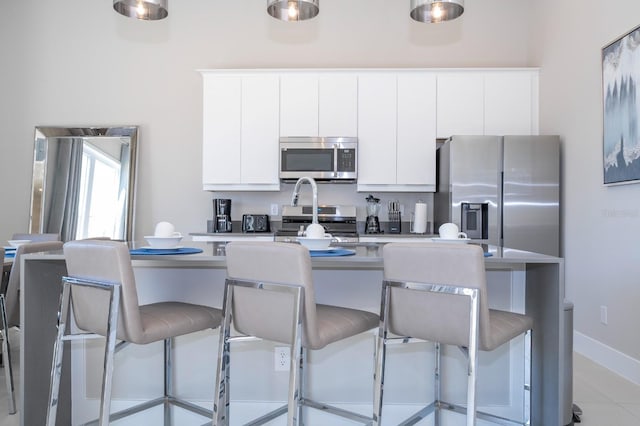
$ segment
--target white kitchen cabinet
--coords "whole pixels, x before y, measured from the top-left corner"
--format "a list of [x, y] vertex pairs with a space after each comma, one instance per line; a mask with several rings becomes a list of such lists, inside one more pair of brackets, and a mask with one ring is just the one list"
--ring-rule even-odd
[[279, 79], [276, 74], [224, 74], [203, 72], [203, 186], [204, 190], [275, 191], [279, 190], [278, 157]]
[[361, 74], [359, 78], [358, 117], [359, 156], [358, 191], [399, 192], [422, 192], [435, 190], [435, 155], [436, 83], [435, 74], [428, 72], [389, 72]]
[[480, 70], [450, 71], [438, 73], [437, 94], [437, 138], [447, 138], [453, 135], [529, 135], [538, 133], [538, 70], [522, 69]]
[[279, 80], [277, 75], [253, 75], [243, 77], [242, 84], [241, 179], [241, 184], [265, 185], [279, 190], [279, 130], [278, 126], [279, 86]]
[[531, 135], [538, 134], [538, 95], [538, 73], [534, 70], [498, 70], [485, 72], [484, 89], [485, 93], [484, 100], [484, 134], [491, 135]]
[[436, 73], [422, 72], [398, 74], [397, 112], [397, 161], [396, 184], [408, 186], [408, 190], [435, 191], [436, 121]]
[[281, 77], [280, 100], [280, 136], [357, 136], [357, 75], [352, 72], [327, 71], [322, 73], [283, 73]]
[[396, 146], [397, 80], [396, 73], [390, 72], [360, 74], [358, 83], [358, 191], [367, 191], [373, 185], [380, 185], [395, 184], [396, 178]]
[[437, 81], [437, 138], [447, 138], [453, 135], [484, 135], [484, 76], [482, 72], [475, 71], [438, 72]]
[[311, 69], [302, 70], [204, 70], [203, 184], [206, 190], [279, 190], [278, 167], [278, 138], [282, 136], [357, 136], [359, 141], [358, 177], [357, 191], [414, 192], [434, 191], [435, 187], [435, 139], [459, 135], [475, 135], [538, 134], [538, 71], [534, 69], [427, 69], [331, 70]]
[[283, 73], [280, 78], [280, 136], [318, 136], [318, 75], [314, 73]]
[[318, 86], [319, 94], [319, 112], [318, 116], [319, 136], [339, 136], [354, 137], [358, 135], [358, 123], [357, 119], [358, 109], [358, 78], [356, 73], [352, 72], [332, 72], [319, 75], [319, 82]]
[[203, 184], [206, 191], [211, 186], [232, 183], [240, 183], [241, 123], [241, 104], [242, 80], [239, 76], [225, 75], [205, 75], [203, 77]]

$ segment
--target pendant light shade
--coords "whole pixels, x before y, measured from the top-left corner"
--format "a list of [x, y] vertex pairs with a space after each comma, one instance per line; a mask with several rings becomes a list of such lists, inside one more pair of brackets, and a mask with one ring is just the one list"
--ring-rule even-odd
[[300, 21], [313, 18], [319, 14], [319, 0], [267, 0], [267, 11], [270, 16], [285, 21]]
[[124, 16], [145, 20], [158, 20], [166, 18], [168, 15], [168, 0], [113, 0], [113, 9]]
[[464, 11], [464, 0], [411, 0], [411, 8], [410, 17], [416, 21], [424, 23], [439, 23], [455, 19], [462, 15]]

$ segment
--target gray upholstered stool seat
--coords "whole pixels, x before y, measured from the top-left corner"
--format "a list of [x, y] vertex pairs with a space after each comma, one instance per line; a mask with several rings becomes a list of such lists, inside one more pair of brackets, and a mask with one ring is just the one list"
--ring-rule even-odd
[[221, 323], [221, 311], [204, 306], [177, 302], [164, 302], [140, 306], [140, 316], [143, 333], [136, 338], [132, 338], [131, 343], [140, 344], [146, 344], [162, 340], [166, 338], [179, 336], [202, 330], [209, 328], [215, 328]]
[[[171, 421], [170, 403], [210, 418], [212, 412], [189, 402], [180, 400], [172, 395], [172, 338], [186, 334], [216, 328], [220, 325], [222, 315], [221, 310], [201, 305], [171, 301], [139, 306], [132, 265], [127, 245], [120, 242], [100, 240], [70, 241], [63, 246], [69, 276], [63, 278], [63, 286], [58, 324], [58, 335], [55, 343], [49, 404], [47, 414], [47, 425], [54, 426], [55, 422], [64, 341], [80, 337], [85, 338], [106, 337], [102, 395], [99, 424], [105, 426], [110, 422], [158, 405], [165, 405], [165, 424]], [[110, 415], [110, 400], [112, 375], [114, 364], [114, 353], [128, 344], [148, 344], [164, 340], [164, 395], [156, 399], [122, 411]], [[70, 300], [77, 327], [92, 334], [65, 334]], [[115, 340], [122, 340], [116, 347]]]
[[371, 424], [371, 418], [316, 402], [304, 397], [304, 372], [306, 349], [320, 349], [330, 344], [356, 335], [376, 327], [379, 321], [378, 315], [370, 312], [342, 307], [316, 304], [309, 250], [300, 245], [288, 243], [246, 242], [232, 242], [226, 245], [227, 275], [223, 308], [224, 316], [220, 338], [213, 421], [213, 425], [229, 425], [229, 345], [234, 338], [229, 334], [232, 321], [236, 330], [243, 335], [239, 339], [250, 336], [291, 345], [288, 404], [251, 422], [252, 425], [263, 424], [280, 415], [288, 413], [287, 425], [302, 424], [303, 406], [319, 408], [325, 412], [339, 415], [364, 424]]
[[[476, 375], [478, 350], [490, 351], [525, 333], [525, 360], [531, 361], [530, 344], [530, 332], [534, 323], [530, 317], [516, 313], [489, 309], [487, 302], [486, 277], [483, 248], [476, 245], [433, 243], [387, 244], [383, 249], [384, 275], [381, 314], [377, 348], [374, 421], [374, 425], [382, 424], [383, 399], [386, 345], [393, 342], [407, 343], [418, 339], [435, 342], [435, 400], [401, 424], [412, 424], [435, 412], [435, 425], [439, 424], [440, 408], [467, 414], [467, 426], [475, 425], [476, 417], [502, 424], [517, 424], [528, 425], [530, 418], [530, 379], [531, 365], [525, 366], [523, 419], [508, 419], [476, 411]], [[459, 346], [467, 359], [467, 405], [464, 407], [441, 400], [440, 377], [440, 344]], [[390, 332], [401, 337], [390, 337]]]
[[62, 242], [58, 241], [43, 241], [28, 243], [17, 247], [9, 275], [6, 287], [0, 291], [0, 312], [2, 324], [2, 328], [1, 332], [3, 360], [6, 369], [5, 378], [7, 391], [9, 402], [9, 413], [13, 415], [16, 411], [10, 348], [8, 337], [9, 328], [20, 325], [20, 296], [19, 292], [21, 271], [20, 266], [22, 256], [26, 254], [59, 250], [62, 248]]

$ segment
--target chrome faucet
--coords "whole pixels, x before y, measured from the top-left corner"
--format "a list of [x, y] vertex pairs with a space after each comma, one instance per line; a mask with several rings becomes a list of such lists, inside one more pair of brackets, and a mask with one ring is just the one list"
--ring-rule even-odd
[[306, 181], [311, 185], [313, 194], [312, 211], [312, 224], [318, 224], [318, 216], [317, 183], [313, 178], [304, 176], [298, 179], [295, 185], [293, 193], [291, 202], [291, 206], [297, 206], [298, 202], [300, 187], [302, 183]]

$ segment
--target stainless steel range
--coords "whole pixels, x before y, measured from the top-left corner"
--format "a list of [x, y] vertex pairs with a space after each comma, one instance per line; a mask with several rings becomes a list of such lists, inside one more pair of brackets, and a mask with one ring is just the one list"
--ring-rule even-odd
[[[358, 242], [358, 237], [355, 206], [335, 205], [322, 205], [318, 207], [318, 223], [325, 227], [325, 232], [329, 233], [339, 242]], [[307, 225], [312, 224], [312, 215], [313, 209], [311, 205], [289, 206], [285, 205], [282, 209], [282, 228], [275, 232], [275, 240], [283, 242], [295, 242], [297, 236], [301, 235]]]

